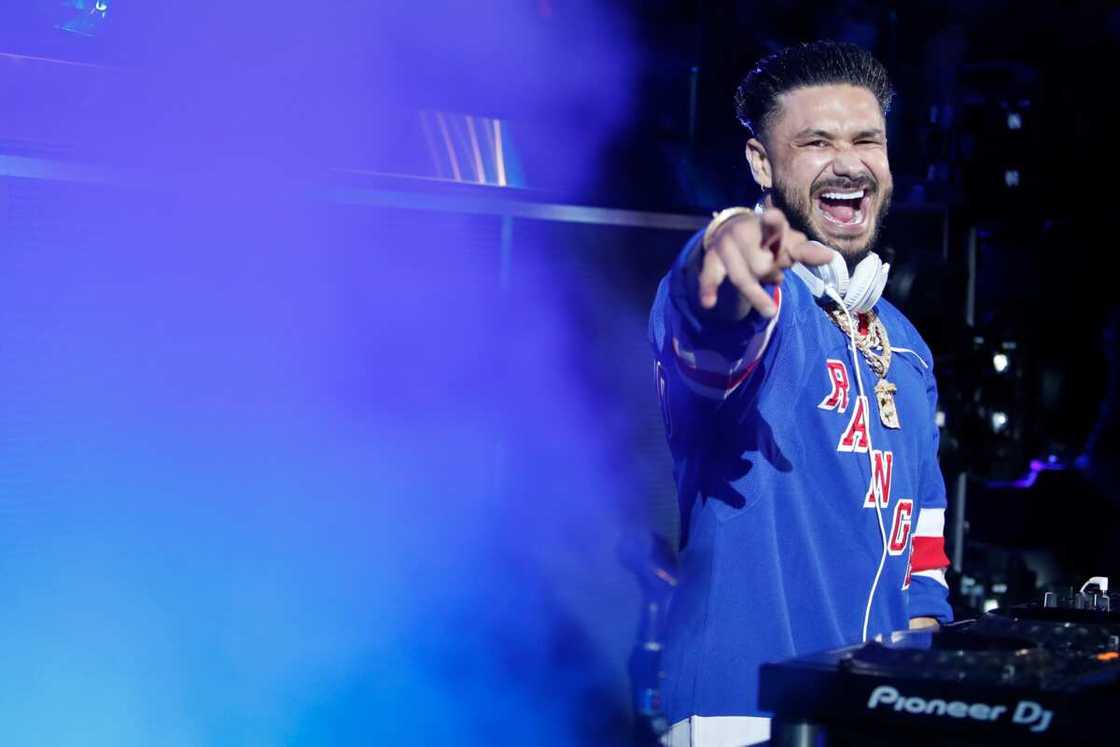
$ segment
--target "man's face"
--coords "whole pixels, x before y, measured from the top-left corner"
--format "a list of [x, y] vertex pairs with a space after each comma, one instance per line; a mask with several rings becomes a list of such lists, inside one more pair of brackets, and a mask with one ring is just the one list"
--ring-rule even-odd
[[876, 97], [866, 88], [843, 84], [798, 88], [779, 96], [779, 109], [767, 134], [765, 144], [774, 186], [772, 197], [775, 206], [783, 210], [792, 224], [811, 237], [841, 252], [851, 264], [857, 261], [873, 248], [877, 232], [889, 208], [893, 184], [888, 162], [885, 121]]

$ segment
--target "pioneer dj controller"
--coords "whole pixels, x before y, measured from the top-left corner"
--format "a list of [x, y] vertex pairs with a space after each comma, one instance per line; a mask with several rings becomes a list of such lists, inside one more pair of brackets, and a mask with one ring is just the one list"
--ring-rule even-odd
[[773, 744], [854, 745], [998, 745], [1017, 744], [1120, 745], [1120, 730], [1114, 717], [1120, 714], [1120, 613], [1114, 611], [1120, 599], [1103, 594], [1092, 596], [1073, 594], [1061, 601], [1049, 596], [1045, 604], [995, 610], [981, 618], [947, 626], [935, 633], [914, 631], [894, 634], [888, 639], [762, 666], [760, 705], [775, 714]]

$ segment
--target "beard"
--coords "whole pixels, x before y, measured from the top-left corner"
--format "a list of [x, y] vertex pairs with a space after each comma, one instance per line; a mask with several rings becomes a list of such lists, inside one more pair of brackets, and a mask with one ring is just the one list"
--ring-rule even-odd
[[[880, 229], [889, 211], [892, 194], [890, 189], [883, 193], [881, 202], [874, 214], [867, 217], [870, 223], [866, 238], [861, 246], [838, 246], [833, 238], [824, 235], [814, 227], [811, 219], [814, 198], [789, 187], [775, 176], [773, 189], [769, 194], [773, 205], [782, 211], [791, 227], [803, 233], [809, 238], [839, 251], [844, 257], [850, 272], [876, 247]], [[856, 188], [864, 188], [874, 196], [879, 195], [879, 185], [869, 177], [863, 180], [850, 180], [846, 181], [833, 179], [814, 184], [810, 194], [817, 194], [833, 189], [840, 191]]]

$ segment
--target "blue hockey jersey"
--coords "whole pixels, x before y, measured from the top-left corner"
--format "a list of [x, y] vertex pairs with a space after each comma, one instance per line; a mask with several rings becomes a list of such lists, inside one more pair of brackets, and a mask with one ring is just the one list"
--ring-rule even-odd
[[[663, 657], [663, 700], [671, 723], [690, 716], [760, 715], [757, 703], [759, 664], [861, 641], [866, 613], [868, 638], [907, 628], [910, 617], [927, 616], [949, 621], [943, 538], [946, 492], [937, 459], [936, 391], [930, 351], [909, 321], [891, 304], [881, 299], [874, 308], [887, 331], [893, 353], [886, 379], [897, 387], [894, 397], [901, 428], [884, 427], [873, 390], [878, 379], [862, 355], [853, 360], [848, 339], [795, 274], [787, 272], [781, 286], [768, 286], [780, 309], [770, 321], [753, 312], [740, 323], [705, 323], [689, 309], [682, 268], [700, 236], [690, 241], [658, 289], [650, 320], [650, 337], [656, 356], [657, 380], [681, 510], [681, 582], [671, 603]], [[886, 544], [886, 557], [873, 596], [872, 589]], [[866, 397], [861, 397], [854, 365], [858, 366]]]

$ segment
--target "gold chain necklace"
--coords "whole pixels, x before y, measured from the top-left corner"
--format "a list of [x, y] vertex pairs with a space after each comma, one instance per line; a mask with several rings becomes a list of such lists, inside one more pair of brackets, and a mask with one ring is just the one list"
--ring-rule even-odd
[[[849, 321], [849, 315], [842, 309], [834, 305], [825, 312], [849, 340], [854, 336], [856, 346], [860, 351], [879, 380], [874, 387], [881, 423], [888, 428], [897, 429], [901, 427], [893, 395], [897, 391], [897, 387], [885, 378], [890, 366], [892, 354], [888, 335], [885, 326], [874, 311], [868, 313], [867, 333], [863, 333], [858, 328], [852, 333]], [[883, 352], [875, 353], [874, 348], [878, 348]]]

